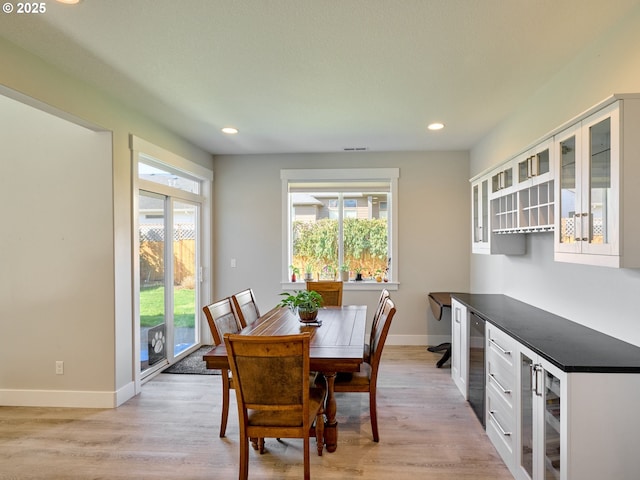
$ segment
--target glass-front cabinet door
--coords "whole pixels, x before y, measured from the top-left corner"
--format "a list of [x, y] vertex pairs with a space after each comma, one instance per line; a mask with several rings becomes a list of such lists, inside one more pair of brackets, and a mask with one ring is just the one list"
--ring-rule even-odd
[[519, 378], [520, 382], [519, 430], [516, 477], [523, 480], [561, 480], [566, 446], [566, 441], [562, 434], [563, 429], [566, 429], [566, 421], [563, 417], [566, 399], [564, 380], [565, 374], [527, 349], [522, 348], [519, 354], [520, 366]]
[[556, 150], [558, 161], [556, 180], [558, 192], [556, 196], [556, 217], [559, 223], [555, 229], [556, 245], [556, 251], [579, 253], [582, 234], [581, 230], [580, 167], [579, 161], [581, 157], [580, 151], [581, 149], [580, 124], [567, 130], [556, 137]]
[[520, 356], [520, 423], [518, 449], [518, 467], [519, 477], [526, 480], [533, 479], [534, 445], [533, 390], [533, 371], [534, 361], [526, 354], [521, 351]]
[[490, 232], [489, 221], [489, 179], [483, 178], [472, 184], [472, 253], [489, 253], [489, 236]]
[[518, 157], [517, 162], [517, 185], [523, 187], [539, 184], [550, 180], [553, 173], [552, 138], [541, 143], [534, 148]]
[[617, 253], [617, 234], [615, 229], [617, 224], [618, 198], [617, 174], [618, 162], [614, 164], [613, 160], [618, 158], [617, 144], [611, 140], [617, 138], [618, 126], [618, 109], [609, 109], [583, 122], [583, 152], [584, 164], [582, 190], [583, 230], [582, 247], [583, 253], [613, 254]]
[[618, 246], [619, 180], [619, 144], [619, 115], [618, 104], [615, 103], [559, 134], [555, 138], [555, 151], [557, 155], [556, 184], [556, 217], [558, 221], [555, 231], [555, 252], [590, 255], [617, 255], [619, 250]]

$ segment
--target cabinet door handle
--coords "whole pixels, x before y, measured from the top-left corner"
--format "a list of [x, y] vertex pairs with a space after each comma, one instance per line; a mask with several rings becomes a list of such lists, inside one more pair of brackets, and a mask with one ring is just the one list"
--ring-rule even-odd
[[543, 369], [541, 365], [537, 364], [533, 365], [533, 370], [534, 376], [533, 378], [534, 382], [534, 386], [533, 390], [536, 395], [541, 397], [543, 393], [541, 385], [540, 380], [542, 377], [541, 373]]
[[490, 373], [489, 375], [490, 377], [502, 391], [505, 394], [509, 394], [509, 396], [512, 392], [513, 391], [509, 389], [505, 389], [503, 385], [499, 382], [493, 373]]
[[539, 156], [540, 155], [536, 154], [535, 155], [531, 157], [532, 162], [531, 163], [531, 176], [534, 177], [538, 175], [539, 160]]
[[491, 419], [492, 419], [503, 436], [511, 436], [512, 432], [507, 432], [501, 425], [497, 419], [494, 414], [496, 412], [492, 410], [488, 412]]
[[489, 342], [496, 347], [499, 351], [505, 355], [511, 355], [512, 352], [507, 350], [506, 350], [497, 343], [493, 338], [489, 338]]
[[[590, 217], [589, 213], [582, 213], [582, 218], [583, 216], [581, 228], [582, 241], [587, 242], [589, 241], [590, 233]], [[587, 231], [585, 236], [585, 226]]]

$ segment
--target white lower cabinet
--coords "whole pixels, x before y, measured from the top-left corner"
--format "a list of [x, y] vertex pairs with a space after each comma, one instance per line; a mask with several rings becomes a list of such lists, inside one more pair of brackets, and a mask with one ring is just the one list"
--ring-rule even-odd
[[451, 373], [453, 381], [460, 391], [465, 399], [468, 399], [468, 367], [469, 363], [468, 354], [469, 325], [467, 308], [455, 299], [452, 299], [451, 311], [452, 327], [451, 358]]
[[513, 471], [515, 463], [516, 399], [516, 382], [514, 340], [493, 325], [487, 322], [486, 327], [486, 416], [486, 431], [508, 468]]
[[637, 433], [640, 428], [640, 417], [637, 412], [640, 395], [640, 374], [576, 372], [564, 372], [492, 325], [487, 324], [486, 384], [487, 394], [487, 434], [513, 476], [519, 480], [638, 480], [640, 469], [640, 456], [637, 451]]

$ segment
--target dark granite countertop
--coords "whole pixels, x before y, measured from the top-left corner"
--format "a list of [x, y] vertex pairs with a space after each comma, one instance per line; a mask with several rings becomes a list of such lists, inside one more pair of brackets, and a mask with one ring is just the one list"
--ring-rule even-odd
[[628, 343], [512, 298], [504, 295], [494, 294], [476, 294], [452, 293], [452, 296], [477, 314], [544, 358], [565, 372], [639, 373], [640, 373], [640, 347]]

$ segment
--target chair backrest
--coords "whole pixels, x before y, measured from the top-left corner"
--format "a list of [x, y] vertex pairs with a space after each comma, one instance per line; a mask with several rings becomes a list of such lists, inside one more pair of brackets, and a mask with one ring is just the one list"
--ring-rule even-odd
[[[308, 433], [309, 426], [309, 356], [310, 332], [305, 332], [300, 334], [280, 336], [254, 336], [234, 334], [226, 334], [224, 338], [235, 387], [241, 423], [246, 427], [248, 419], [248, 410], [252, 410], [252, 416], [264, 411], [263, 421], [259, 422], [261, 427], [294, 427]], [[269, 419], [273, 420], [273, 425], [268, 425]]]
[[386, 299], [390, 298], [390, 293], [386, 288], [381, 291], [378, 303], [377, 303], [372, 322], [370, 343], [370, 346], [373, 339], [373, 334], [385, 304]]
[[202, 307], [208, 322], [214, 341], [215, 346], [221, 344], [225, 333], [237, 333], [242, 328], [233, 309], [231, 298], [227, 297], [212, 304]]
[[342, 300], [343, 282], [339, 281], [326, 281], [322, 280], [320, 281], [307, 281], [306, 286], [307, 290], [312, 290], [317, 292], [323, 297], [323, 306], [342, 306]]
[[243, 328], [255, 322], [260, 316], [259, 310], [256, 303], [254, 294], [252, 289], [247, 289], [232, 296], [233, 305], [238, 319], [242, 327]]
[[396, 312], [395, 303], [389, 298], [385, 298], [378, 321], [372, 330], [370, 349], [370, 363], [372, 371], [372, 375], [377, 375], [377, 371], [383, 350], [392, 320]]

